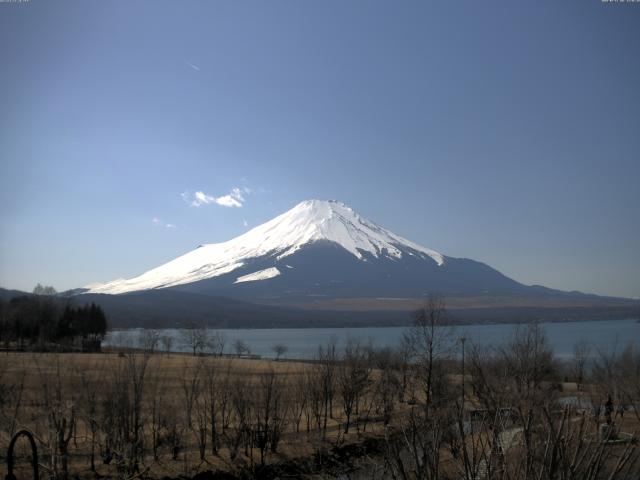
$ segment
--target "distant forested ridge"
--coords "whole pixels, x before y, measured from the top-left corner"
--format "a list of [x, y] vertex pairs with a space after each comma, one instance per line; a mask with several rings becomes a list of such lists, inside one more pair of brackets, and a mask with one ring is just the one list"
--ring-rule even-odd
[[[106, 315], [109, 328], [182, 328], [194, 325], [212, 328], [310, 328], [408, 326], [411, 322], [411, 314], [424, 300], [407, 298], [402, 303], [395, 299], [393, 309], [386, 309], [383, 301], [375, 299], [355, 299], [342, 307], [328, 303], [325, 311], [320, 303], [316, 308], [306, 308], [300, 305], [285, 305], [274, 303], [257, 304], [228, 297], [181, 291], [166, 288], [115, 295], [86, 293], [81, 289], [58, 293], [53, 296], [60, 304], [62, 311], [67, 304], [74, 307], [90, 307], [92, 303], [101, 308]], [[473, 304], [462, 298], [446, 298], [450, 303], [448, 310], [452, 322], [462, 324], [550, 322], [593, 320], [619, 320], [639, 317], [640, 305], [637, 300], [597, 297], [565, 302], [555, 300], [532, 302], [522, 298], [522, 303], [506, 298], [476, 298]], [[13, 298], [36, 295], [19, 291], [0, 288], [0, 303], [8, 304]], [[353, 304], [362, 309], [352, 309]]]
[[102, 307], [93, 303], [75, 307], [70, 299], [56, 296], [56, 291], [51, 287], [44, 287], [38, 284], [32, 294], [26, 294], [7, 299], [0, 298], [0, 344], [6, 349], [31, 350], [68, 350], [95, 351], [99, 349], [107, 330], [107, 319]]

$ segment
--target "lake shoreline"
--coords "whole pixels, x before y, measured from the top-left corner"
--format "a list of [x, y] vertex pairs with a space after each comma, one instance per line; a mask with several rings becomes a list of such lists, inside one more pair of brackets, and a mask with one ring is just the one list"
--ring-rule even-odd
[[[263, 328], [243, 329], [207, 328], [210, 335], [220, 334], [225, 340], [224, 353], [232, 353], [234, 342], [241, 341], [248, 346], [250, 354], [266, 358], [275, 358], [274, 348], [277, 344], [286, 346], [286, 358], [303, 360], [313, 358], [319, 346], [333, 343], [342, 348], [346, 340], [352, 339], [367, 343], [371, 342], [376, 348], [392, 348], [399, 345], [408, 327], [395, 327], [292, 328]], [[604, 320], [590, 319], [582, 321], [560, 322], [539, 322], [548, 338], [558, 358], [572, 355], [575, 345], [581, 341], [593, 345], [594, 352], [615, 349], [625, 346], [629, 341], [640, 338], [640, 323], [635, 319], [628, 319], [621, 320]], [[469, 339], [468, 346], [475, 344], [479, 346], [496, 346], [509, 339], [517, 329], [522, 327], [522, 323], [499, 323], [489, 324], [454, 325], [452, 335]], [[103, 343], [105, 347], [131, 346], [138, 345], [145, 329], [113, 330], [109, 332]], [[184, 329], [174, 328], [170, 329], [157, 329], [159, 337], [168, 336], [172, 338], [172, 346], [175, 351], [188, 350], [183, 344]]]
[[[535, 323], [542, 325], [551, 324], [570, 323], [596, 322], [634, 321], [640, 324], [640, 318], [635, 318], [628, 316], [623, 316], [604, 319], [600, 318], [574, 318], [551, 320], [546, 320], [498, 321], [476, 322], [465, 321], [455, 322], [448, 322], [443, 325], [455, 327], [462, 326], [477, 326], [484, 325], [488, 326], [507, 325], [524, 325]], [[240, 331], [263, 330], [314, 329], [360, 329], [383, 328], [410, 328], [413, 324], [410, 320], [402, 324], [393, 323], [388, 325], [373, 324], [332, 326], [322, 326], [305, 324], [295, 327], [265, 326], [250, 327], [246, 326], [233, 327], [203, 326], [206, 330], [236, 330]], [[182, 329], [186, 327], [179, 325], [168, 327], [118, 327], [110, 328], [107, 332], [133, 331]]]

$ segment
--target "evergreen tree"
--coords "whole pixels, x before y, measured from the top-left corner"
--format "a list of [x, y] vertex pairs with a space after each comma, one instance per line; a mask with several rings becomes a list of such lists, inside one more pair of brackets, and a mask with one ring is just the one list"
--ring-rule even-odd
[[[41, 348], [52, 343], [59, 343], [70, 344], [82, 339], [83, 348], [93, 349], [98, 348], [106, 333], [107, 327], [106, 315], [100, 306], [93, 303], [86, 305], [74, 307], [68, 303], [64, 305], [62, 299], [48, 295], [33, 295], [12, 298], [8, 303], [1, 305], [0, 312], [0, 340], [6, 343], [13, 342], [21, 348], [29, 344], [39, 344]], [[45, 291], [46, 287], [34, 289], [39, 292]]]

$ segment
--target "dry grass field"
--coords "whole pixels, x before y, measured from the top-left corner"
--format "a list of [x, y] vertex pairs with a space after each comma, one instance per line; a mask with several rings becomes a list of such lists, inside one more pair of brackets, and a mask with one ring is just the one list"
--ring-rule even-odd
[[[68, 435], [68, 470], [70, 475], [121, 477], [125, 454], [117, 451], [126, 447], [126, 437], [135, 433], [117, 429], [136, 430], [130, 422], [140, 422], [140, 452], [136, 471], [155, 478], [191, 475], [204, 470], [233, 470], [262, 463], [259, 448], [261, 429], [278, 428], [277, 449], [270, 440], [265, 446], [265, 464], [311, 456], [322, 446], [358, 442], [365, 436], [381, 430], [379, 419], [375, 419], [373, 400], [358, 399], [360, 409], [366, 405], [367, 420], [351, 417], [357, 422], [345, 435], [343, 409], [337, 397], [331, 399], [325, 428], [322, 405], [311, 406], [309, 387], [319, 366], [311, 363], [154, 353], [149, 355], [131, 351], [124, 354], [112, 353], [89, 354], [57, 353], [0, 353], [0, 377], [7, 395], [3, 399], [3, 427], [0, 433], [0, 455], [5, 456], [11, 433], [24, 428], [32, 431], [38, 440], [41, 465], [52, 464], [57, 451], [56, 436], [61, 430], [51, 423], [65, 420], [74, 427], [62, 435]], [[247, 426], [253, 427], [252, 439], [248, 439], [237, 431]], [[283, 417], [275, 427], [264, 417], [269, 415]], [[22, 466], [27, 467], [26, 441], [18, 450], [23, 453]], [[214, 454], [211, 432], [214, 417], [217, 447]], [[93, 443], [95, 474], [89, 468]], [[0, 474], [6, 475], [6, 467], [3, 461]], [[373, 382], [377, 374], [370, 372], [369, 382]], [[116, 419], [108, 409], [119, 411]], [[124, 424], [109, 429], [117, 422]]]
[[[4, 458], [11, 436], [20, 429], [28, 429], [36, 437], [42, 478], [190, 478], [202, 471], [227, 472], [230, 478], [329, 478], [357, 468], [361, 478], [445, 479], [538, 478], [636, 480], [640, 471], [640, 452], [635, 434], [640, 429], [640, 353], [633, 345], [622, 352], [599, 356], [587, 370], [583, 351], [570, 361], [558, 362], [537, 325], [521, 330], [503, 346], [490, 349], [469, 348], [463, 374], [460, 359], [448, 354], [451, 339], [427, 324], [414, 328], [410, 349], [376, 351], [365, 345], [349, 342], [339, 353], [329, 345], [319, 351], [314, 362], [266, 360], [207, 355], [169, 354], [132, 349], [94, 354], [1, 352], [0, 357], [0, 451], [3, 477], [7, 473]], [[18, 478], [29, 478], [27, 443], [21, 439], [18, 450]]]

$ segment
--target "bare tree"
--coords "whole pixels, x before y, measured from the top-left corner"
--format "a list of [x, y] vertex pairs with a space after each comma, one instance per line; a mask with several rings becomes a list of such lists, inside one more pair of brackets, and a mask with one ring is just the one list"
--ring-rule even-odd
[[288, 348], [286, 345], [282, 344], [274, 344], [271, 349], [274, 353], [276, 356], [276, 361], [279, 361], [280, 357], [282, 356], [287, 352]]
[[305, 403], [305, 408], [307, 420], [307, 432], [310, 432], [310, 425], [312, 422], [315, 426], [319, 435], [323, 433], [323, 418], [325, 418], [326, 406], [327, 405], [325, 383], [327, 379], [323, 373], [322, 369], [318, 367], [314, 367], [305, 373], [304, 378], [304, 382], [307, 399]]
[[557, 397], [557, 392], [553, 387], [553, 383], [543, 381], [553, 377], [557, 368], [543, 330], [536, 324], [516, 328], [510, 340], [501, 346], [483, 350], [472, 347], [471, 362], [472, 386], [474, 394], [485, 407], [490, 417], [495, 417], [493, 432], [497, 439], [492, 444], [497, 445], [498, 439], [505, 434], [506, 429], [519, 429], [523, 442], [521, 462], [522, 472], [525, 478], [533, 473], [538, 449], [543, 439], [534, 434], [542, 419], [543, 408], [551, 408]]
[[226, 336], [221, 332], [217, 332], [208, 335], [207, 343], [207, 351], [216, 356], [222, 356], [227, 342]]
[[344, 431], [346, 435], [349, 431], [352, 413], [358, 410], [360, 398], [364, 392], [368, 385], [371, 370], [371, 366], [368, 356], [368, 350], [363, 347], [357, 340], [349, 339], [346, 344], [342, 360], [338, 365], [337, 372], [337, 380], [338, 392], [341, 400], [343, 411], [346, 417]]
[[419, 377], [423, 385], [425, 415], [429, 417], [429, 410], [437, 393], [433, 389], [441, 385], [442, 377], [438, 378], [443, 362], [448, 359], [452, 351], [454, 344], [453, 329], [449, 326], [444, 299], [433, 295], [426, 301], [425, 305], [414, 314], [414, 324], [409, 330], [405, 338], [417, 363]]
[[215, 455], [218, 451], [219, 444], [218, 431], [218, 419], [221, 400], [226, 394], [221, 392], [224, 387], [222, 376], [215, 361], [209, 359], [203, 366], [204, 388], [204, 397], [205, 407], [207, 411], [207, 416], [211, 448], [211, 452]]
[[250, 349], [248, 345], [241, 339], [236, 339], [233, 343], [233, 348], [237, 356], [240, 357], [244, 355], [249, 355], [250, 353]]
[[317, 374], [308, 378], [318, 382], [318, 385], [311, 386], [311, 390], [319, 391], [321, 397], [322, 419], [321, 427], [323, 439], [326, 438], [328, 419], [332, 417], [333, 413], [333, 402], [335, 393], [336, 377], [336, 366], [337, 360], [335, 339], [333, 339], [324, 347], [319, 347], [315, 369]]
[[[300, 433], [300, 426], [303, 414], [307, 411], [308, 400], [307, 399], [308, 394], [307, 387], [307, 377], [302, 373], [297, 373], [291, 387], [291, 414], [295, 428], [296, 433]], [[307, 431], [309, 431], [309, 420], [307, 420]]]
[[266, 373], [261, 375], [255, 397], [255, 405], [253, 409], [256, 421], [253, 434], [260, 452], [260, 463], [264, 466], [267, 451], [270, 450], [275, 453], [277, 448], [285, 421], [287, 412], [283, 396], [283, 388], [282, 381], [279, 377], [272, 369]]
[[[411, 385], [415, 383], [411, 381], [410, 374], [412, 366], [411, 362], [413, 346], [412, 348], [411, 336], [404, 335], [399, 345], [396, 349], [396, 353], [400, 375], [401, 375], [400, 388], [398, 392], [398, 397], [400, 402], [404, 402], [407, 394], [407, 392]], [[412, 397], [414, 396], [412, 392]]]
[[145, 423], [142, 408], [146, 377], [149, 358], [148, 354], [140, 355], [131, 354], [125, 357], [125, 364], [131, 391], [130, 403], [131, 407], [131, 444], [128, 469], [130, 473], [138, 473], [139, 469], [139, 463], [144, 453], [143, 448], [143, 428]]
[[195, 421], [193, 428], [195, 434], [199, 455], [201, 461], [205, 460], [207, 442], [209, 430], [208, 430], [210, 418], [210, 395], [208, 394], [206, 382], [206, 367], [202, 359], [198, 368], [198, 375], [204, 378], [199, 382], [199, 386], [194, 399]]
[[377, 412], [382, 414], [384, 427], [390, 424], [398, 400], [401, 398], [403, 368], [402, 361], [399, 352], [387, 348], [376, 352], [374, 357], [375, 367], [380, 377], [374, 383], [375, 387], [373, 395]]
[[23, 396], [25, 388], [25, 381], [27, 374], [25, 368], [18, 370], [17, 374], [10, 377], [7, 371], [8, 367], [6, 361], [3, 357], [0, 361], [0, 424], [10, 439], [14, 434], [18, 424], [23, 405]]
[[181, 422], [182, 417], [181, 412], [170, 409], [166, 412], [165, 420], [167, 432], [166, 437], [167, 442], [170, 448], [172, 461], [178, 460], [178, 458], [184, 443], [184, 423]]
[[138, 341], [138, 346], [145, 352], [149, 354], [153, 354], [156, 350], [160, 342], [160, 332], [157, 330], [149, 329], [145, 329], [139, 333], [137, 341]]
[[159, 449], [164, 437], [168, 435], [168, 427], [170, 423], [168, 419], [171, 409], [167, 403], [167, 399], [164, 393], [167, 386], [165, 371], [160, 364], [158, 370], [159, 374], [148, 383], [149, 393], [145, 400], [147, 405], [147, 416], [151, 439], [151, 443], [154, 460], [159, 461]]
[[597, 411], [604, 403], [610, 396], [617, 408], [617, 415], [623, 415], [625, 406], [629, 405], [640, 420], [640, 351], [637, 345], [632, 343], [620, 352], [615, 348], [609, 351], [598, 351], [592, 363], [591, 380], [595, 387], [592, 398], [592, 402]]
[[591, 347], [588, 342], [580, 341], [574, 345], [573, 356], [571, 363], [571, 367], [572, 373], [577, 383], [582, 383], [585, 377], [587, 363], [591, 354]]
[[103, 383], [102, 378], [106, 373], [103, 363], [97, 363], [89, 370], [90, 374], [85, 370], [80, 370], [75, 373], [80, 377], [80, 386], [79, 417], [85, 424], [90, 436], [90, 470], [95, 473], [95, 458], [99, 429], [99, 400]]
[[160, 337], [160, 341], [162, 345], [164, 351], [167, 356], [171, 353], [171, 350], [173, 346], [173, 337], [169, 335], [164, 335]]
[[441, 458], [442, 450], [451, 431], [451, 392], [448, 386], [446, 372], [446, 361], [450, 354], [454, 340], [451, 329], [447, 326], [444, 300], [438, 297], [432, 297], [426, 303], [414, 316], [414, 324], [406, 335], [407, 344], [411, 346], [412, 355], [415, 360], [418, 375], [422, 384], [422, 395], [413, 402], [405, 421], [396, 428], [388, 428], [386, 432], [386, 462], [392, 477], [406, 479], [422, 479], [435, 480], [441, 478]]
[[43, 365], [36, 360], [41, 388], [42, 405], [46, 413], [48, 430], [47, 441], [47, 446], [49, 450], [51, 471], [54, 478], [64, 480], [68, 479], [69, 443], [75, 430], [76, 416], [76, 399], [74, 389], [68, 390], [62, 374], [63, 368], [60, 364], [60, 357], [56, 355], [47, 359], [47, 365]]
[[620, 385], [621, 395], [625, 404], [631, 406], [636, 417], [640, 422], [640, 346], [634, 343], [628, 346], [623, 352], [620, 359], [619, 364], [622, 380]]
[[245, 449], [245, 455], [249, 455], [251, 427], [250, 427], [252, 412], [252, 403], [251, 396], [248, 391], [248, 387], [247, 382], [236, 378], [231, 387], [231, 396], [230, 398], [235, 420], [235, 425], [231, 432], [225, 436], [231, 459], [234, 460], [239, 452], [239, 448], [244, 445]]
[[190, 430], [192, 429], [193, 415], [193, 411], [196, 400], [200, 393], [201, 387], [201, 381], [202, 363], [198, 361], [195, 366], [185, 358], [183, 364], [181, 377], [182, 397], [185, 415], [186, 424]]
[[109, 463], [115, 458], [118, 471], [122, 475], [130, 476], [140, 472], [139, 466], [144, 454], [144, 429], [146, 412], [143, 408], [144, 393], [147, 380], [147, 370], [150, 354], [128, 353], [119, 357], [110, 377], [103, 379], [104, 393], [102, 397], [101, 420], [101, 425], [104, 435], [103, 441], [104, 449], [103, 455], [105, 463]]
[[232, 373], [233, 359], [229, 358], [225, 363], [225, 367], [223, 372], [221, 372], [218, 395], [218, 400], [220, 413], [221, 429], [223, 433], [227, 430], [229, 423], [232, 409], [230, 406], [230, 401], [232, 389]]
[[195, 356], [202, 353], [208, 349], [210, 342], [209, 333], [206, 328], [199, 327], [194, 324], [190, 324], [185, 328], [180, 331], [180, 337], [182, 346], [192, 352], [193, 356]]
[[34, 295], [43, 296], [52, 296], [57, 294], [57, 292], [55, 288], [51, 286], [44, 286], [39, 283], [34, 287], [33, 292]]

